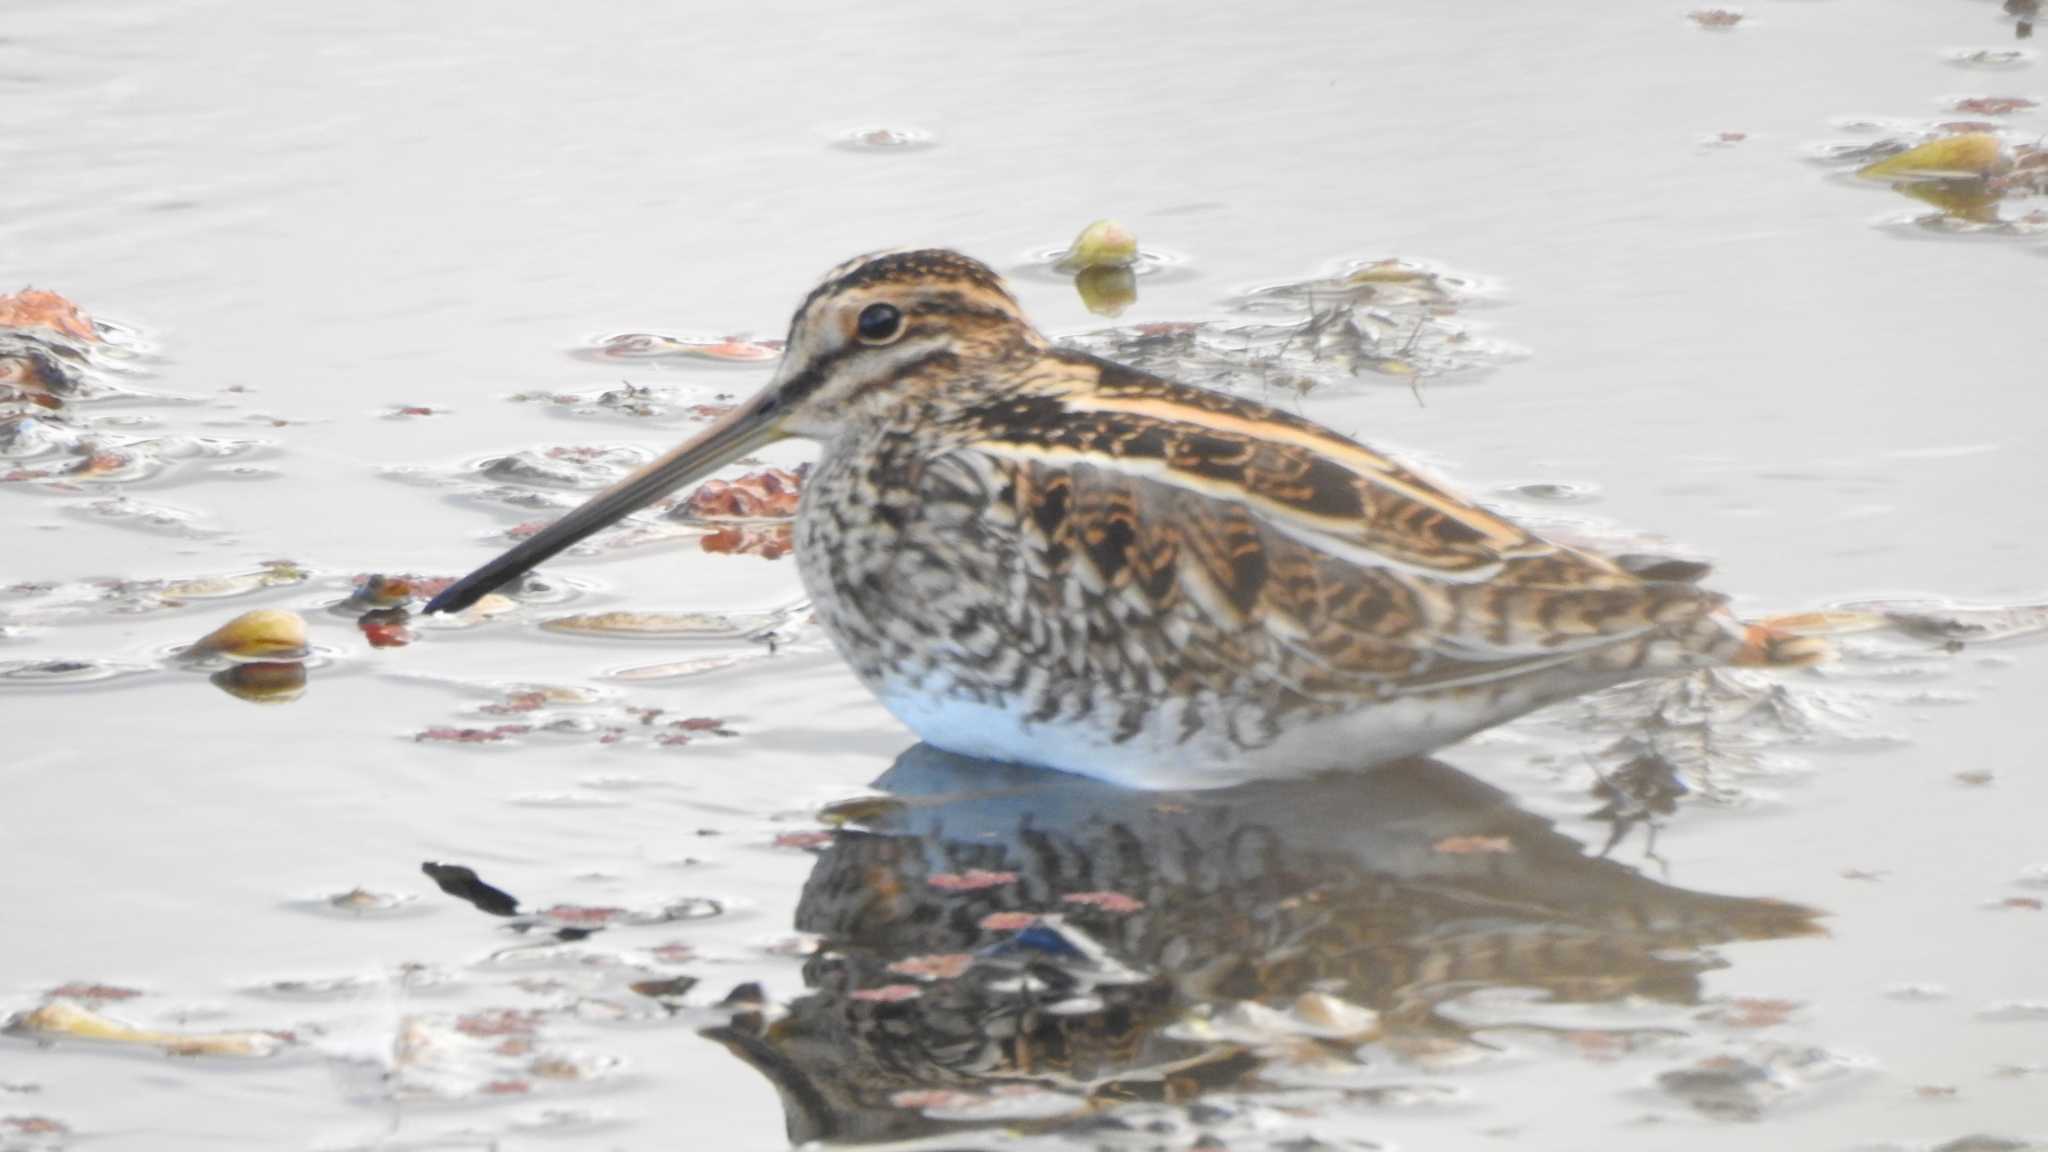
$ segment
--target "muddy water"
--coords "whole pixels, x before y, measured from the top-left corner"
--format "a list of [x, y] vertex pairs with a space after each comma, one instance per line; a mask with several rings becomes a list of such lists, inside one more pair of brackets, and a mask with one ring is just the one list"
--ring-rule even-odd
[[[1838, 667], [1784, 682], [1716, 681], [1568, 706], [1372, 782], [1155, 799], [916, 750], [806, 627], [790, 562], [705, 551], [700, 526], [650, 519], [643, 539], [555, 563], [505, 616], [373, 649], [348, 597], [364, 573], [455, 574], [766, 375], [766, 367], [600, 354], [613, 333], [770, 339], [820, 270], [866, 248], [943, 242], [1007, 267], [1047, 330], [1183, 375], [1268, 395], [1418, 460], [1558, 533], [1709, 560], [1745, 611], [1796, 611], [1874, 598], [2011, 606], [2042, 595], [2044, 510], [2040, 196], [1949, 212], [1850, 174], [1857, 160], [1983, 118], [2012, 155], [2048, 128], [2039, 109], [1965, 116], [1961, 97], [2048, 97], [2032, 46], [1990, 0], [1755, 3], [1726, 31], [1657, 5], [1305, 5], [1241, 14], [1158, 5], [963, 12], [915, 6], [569, 7], [19, 3], [1, 36], [0, 282], [56, 289], [111, 326], [75, 368], [91, 394], [26, 412], [61, 446], [8, 458], [0, 498], [1, 911], [0, 1148], [778, 1148], [793, 1140], [1037, 1141], [1049, 1146], [1412, 1147], [1932, 1147], [1973, 1134], [2048, 1141], [2048, 919], [2036, 713], [2048, 676], [2040, 650], [1897, 633], [1851, 637]], [[302, 695], [257, 706], [169, 655], [240, 610], [301, 611], [315, 646]], [[1113, 322], [1033, 261], [1100, 215], [1120, 218], [1157, 259]], [[698, 614], [656, 637], [561, 632], [542, 623], [607, 610]], [[158, 1033], [90, 1040], [98, 1017]]]

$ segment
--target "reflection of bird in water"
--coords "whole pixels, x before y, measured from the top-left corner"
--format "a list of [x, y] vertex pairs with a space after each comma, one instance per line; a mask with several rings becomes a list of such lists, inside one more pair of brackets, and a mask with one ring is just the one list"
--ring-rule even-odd
[[833, 270], [796, 311], [783, 364], [766, 389], [714, 425], [449, 588], [427, 610], [460, 610], [499, 584], [666, 494], [766, 444], [795, 435], [823, 443], [795, 524], [799, 566], [821, 623], [862, 680], [920, 737], [951, 750], [1160, 787], [1208, 786], [1357, 766], [1421, 753], [1556, 700], [1622, 681], [1722, 665], [1797, 666], [1820, 656], [1817, 642], [1732, 618], [1721, 597], [1687, 582], [1650, 579], [1617, 561], [1547, 541], [1323, 426], [1263, 404], [1174, 382], [1051, 344], [990, 268], [952, 252], [931, 250], [863, 257]]
[[[948, 1128], [923, 1110], [935, 1089], [994, 1096], [1026, 1084], [1072, 1094], [1074, 1104], [1121, 1100], [1187, 1101], [1209, 1091], [1254, 1089], [1273, 1052], [1243, 1035], [1189, 1027], [1204, 1012], [1297, 1010], [1305, 992], [1378, 1013], [1381, 1040], [1444, 1043], [1467, 1035], [1439, 1005], [1489, 986], [1539, 989], [1558, 1001], [1604, 1002], [1630, 996], [1686, 1005], [1699, 999], [1699, 973], [1719, 963], [1693, 948], [1814, 933], [1815, 912], [1783, 903], [1689, 892], [1596, 857], [1494, 788], [1434, 760], [1371, 774], [1190, 793], [1132, 793], [1075, 777], [969, 759], [919, 745], [876, 783], [885, 796], [852, 809], [864, 827], [840, 831], [819, 857], [797, 910], [796, 927], [824, 938], [804, 973], [809, 990], [772, 1021], [748, 1015], [708, 1033], [765, 1074], [781, 1091], [792, 1141], [901, 1139]], [[1296, 1040], [1341, 1061], [1361, 1038], [1341, 1023]], [[921, 985], [905, 973], [938, 957], [966, 970]], [[916, 983], [916, 998], [891, 997]]]
[[2016, 18], [2015, 36], [2019, 39], [2026, 39], [2032, 37], [2034, 20], [2039, 16], [2039, 0], [2005, 0], [2004, 11]]

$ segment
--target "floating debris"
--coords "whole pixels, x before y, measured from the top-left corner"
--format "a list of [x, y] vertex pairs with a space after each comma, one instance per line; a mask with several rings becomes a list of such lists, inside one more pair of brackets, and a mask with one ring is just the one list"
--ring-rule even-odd
[[533, 731], [532, 725], [523, 724], [505, 724], [487, 728], [443, 726], [433, 726], [416, 733], [414, 737], [415, 742], [425, 743], [474, 744], [495, 744]]
[[1982, 96], [1957, 99], [1951, 106], [1953, 111], [1975, 115], [2002, 116], [2037, 107], [2037, 102], [2028, 98]]
[[1718, 1119], [1752, 1121], [1823, 1086], [1867, 1070], [1867, 1064], [1817, 1047], [1764, 1046], [1751, 1057], [1724, 1055], [1709, 1057], [1689, 1067], [1660, 1073], [1657, 1085], [1703, 1114]]
[[796, 516], [806, 469], [795, 471], [778, 468], [768, 468], [744, 474], [732, 480], [709, 479], [695, 487], [686, 498], [667, 513], [671, 518], [691, 520], [752, 519], [786, 519]]
[[99, 343], [101, 330], [77, 305], [55, 292], [43, 290], [28, 289], [13, 295], [0, 295], [0, 328], [19, 329], [45, 329], [71, 339], [89, 343]]
[[1712, 30], [1729, 30], [1740, 24], [1744, 18], [1744, 14], [1737, 10], [1715, 8], [1695, 10], [1689, 13], [1688, 17], [1700, 28]]
[[642, 360], [681, 359], [730, 364], [759, 365], [780, 360], [783, 344], [779, 341], [757, 341], [735, 336], [704, 338], [679, 337], [642, 333], [628, 333], [601, 338], [594, 347], [594, 354], [602, 358]]
[[1992, 1022], [2023, 1022], [2048, 1021], [2048, 1001], [2024, 1000], [1998, 1001], [1987, 1006], [1977, 1014], [1980, 1019]]
[[2005, 70], [2023, 67], [2033, 61], [2035, 53], [2026, 49], [1996, 48], [1960, 49], [1949, 52], [1947, 57], [1950, 63], [1963, 67], [1976, 69]]
[[936, 137], [931, 132], [915, 127], [866, 126], [843, 131], [835, 141], [835, 147], [858, 152], [904, 152], [921, 150], [936, 146]]
[[228, 1032], [208, 1033], [178, 1032], [140, 1027], [93, 1011], [68, 1000], [57, 1000], [11, 1018], [4, 1030], [41, 1040], [78, 1039], [157, 1048], [176, 1056], [270, 1057], [294, 1042], [289, 1033], [265, 1032]]
[[455, 1016], [407, 1016], [399, 1025], [387, 1081], [396, 1097], [465, 1100], [528, 1095], [604, 1079], [620, 1066], [619, 1059], [548, 1048], [544, 1043], [541, 1015], [516, 1009], [500, 1009]]
[[0, 1115], [0, 1152], [58, 1152], [67, 1147], [72, 1131], [69, 1125], [50, 1117], [38, 1115]]
[[1348, 264], [1333, 274], [1268, 286], [1240, 294], [1231, 306], [1243, 319], [1227, 321], [1153, 323], [1089, 332], [1066, 341], [1084, 350], [1190, 383], [1239, 393], [1267, 394], [1280, 387], [1297, 393], [1374, 376], [1398, 381], [1402, 387], [1474, 372], [1516, 354], [1504, 345], [1482, 340], [1456, 321], [1462, 309], [1493, 291], [1468, 277], [1412, 261], [1389, 258]]
[[319, 898], [312, 904], [352, 916], [386, 915], [404, 910], [418, 899], [411, 894], [382, 892], [358, 887]]
[[150, 672], [150, 667], [97, 660], [56, 659], [0, 661], [0, 683], [12, 686], [62, 686], [110, 680]]
[[125, 1001], [141, 997], [143, 993], [136, 989], [122, 986], [91, 982], [71, 982], [46, 991], [44, 995], [45, 1000], [65, 999], [100, 1003]]
[[1139, 249], [1135, 235], [1115, 220], [1099, 219], [1089, 224], [1079, 233], [1063, 255], [1056, 261], [1054, 267], [1059, 271], [1076, 273], [1091, 269], [1130, 269], [1139, 262]]
[[787, 623], [790, 613], [776, 611], [744, 613], [614, 611], [570, 615], [543, 621], [540, 626], [545, 631], [575, 636], [716, 639], [743, 639]]
[[221, 656], [237, 660], [272, 661], [304, 658], [309, 652], [305, 620], [297, 613], [283, 610], [263, 609], [244, 613], [193, 643], [186, 651], [187, 656]]
[[1975, 132], [1938, 138], [1865, 166], [1855, 173], [1860, 177], [1883, 180], [1964, 178], [1989, 176], [2010, 167], [2012, 161], [2004, 155], [1999, 138], [1988, 133]]
[[650, 460], [653, 453], [641, 448], [626, 446], [555, 445], [539, 449], [522, 450], [508, 455], [486, 459], [473, 466], [477, 473], [492, 480], [516, 484], [523, 487], [586, 490], [606, 487]]

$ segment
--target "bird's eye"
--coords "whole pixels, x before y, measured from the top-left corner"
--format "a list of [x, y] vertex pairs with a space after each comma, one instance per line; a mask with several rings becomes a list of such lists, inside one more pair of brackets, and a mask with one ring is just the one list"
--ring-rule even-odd
[[865, 343], [873, 345], [887, 344], [897, 338], [902, 332], [902, 313], [894, 306], [884, 302], [867, 305], [858, 315], [857, 330], [860, 339]]

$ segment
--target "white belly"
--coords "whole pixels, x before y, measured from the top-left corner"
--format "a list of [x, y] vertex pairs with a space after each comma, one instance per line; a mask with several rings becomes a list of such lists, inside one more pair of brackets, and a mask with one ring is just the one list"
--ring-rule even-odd
[[1543, 702], [1514, 693], [1479, 712], [1459, 698], [1409, 698], [1374, 704], [1289, 727], [1270, 742], [1253, 748], [1238, 747], [1213, 723], [1186, 741], [1179, 740], [1181, 700], [1167, 704], [1158, 719], [1124, 742], [1114, 740], [1114, 718], [1032, 722], [1022, 708], [1004, 708], [933, 692], [891, 691], [891, 685], [877, 691], [884, 705], [928, 744], [959, 754], [1046, 767], [1139, 788], [1207, 789], [1261, 780], [1306, 776], [1333, 770], [1357, 770], [1430, 751]]

